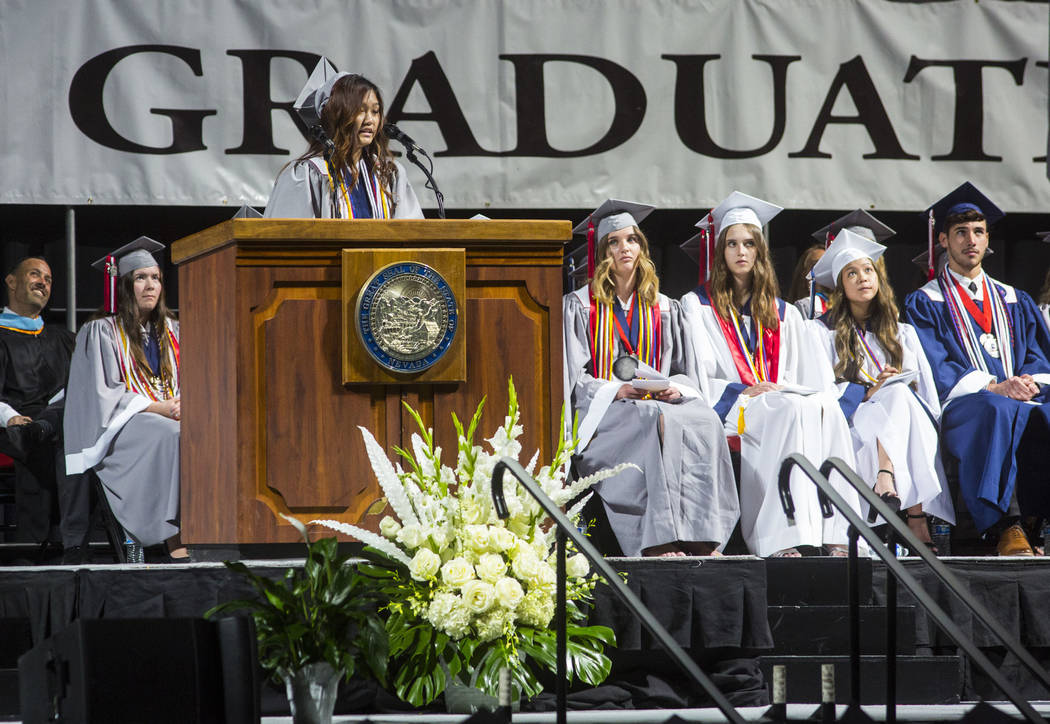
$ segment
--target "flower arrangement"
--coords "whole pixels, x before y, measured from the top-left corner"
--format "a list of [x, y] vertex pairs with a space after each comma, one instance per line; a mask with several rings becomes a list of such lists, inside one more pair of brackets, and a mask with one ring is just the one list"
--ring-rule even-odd
[[[512, 379], [509, 383], [509, 408], [503, 424], [487, 442], [487, 451], [473, 442], [482, 415], [483, 399], [465, 430], [457, 416], [451, 416], [459, 439], [455, 469], [442, 463], [440, 449], [416, 412], [406, 405], [420, 430], [411, 437], [412, 451], [394, 448], [405, 464], [393, 465], [368, 429], [361, 428], [369, 458], [393, 514], [381, 518], [378, 534], [335, 521], [314, 521], [366, 542], [373, 562], [361, 568], [381, 580], [388, 602], [385, 607], [390, 656], [390, 681], [400, 698], [416, 706], [429, 703], [463, 675], [472, 671], [472, 684], [493, 696], [497, 691], [499, 670], [506, 665], [519, 692], [530, 699], [541, 691], [540, 669], [556, 670], [556, 639], [550, 626], [555, 607], [554, 526], [537, 502], [515, 483], [504, 486], [510, 518], [500, 520], [491, 499], [491, 476], [497, 460], [505, 455], [516, 460], [521, 451], [518, 401]], [[605, 626], [581, 626], [597, 580], [583, 554], [567, 559], [568, 674], [594, 686], [608, 675], [610, 664], [604, 645], [615, 645], [614, 633]], [[556, 504], [563, 507], [596, 482], [620, 472], [621, 466], [566, 484], [565, 467], [577, 440], [562, 440], [551, 463], [536, 470], [538, 451], [526, 467]], [[585, 500], [566, 512], [575, 523]]]

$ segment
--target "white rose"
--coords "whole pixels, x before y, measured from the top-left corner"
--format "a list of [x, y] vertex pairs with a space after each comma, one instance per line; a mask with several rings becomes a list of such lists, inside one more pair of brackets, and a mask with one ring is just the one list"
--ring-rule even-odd
[[569, 577], [574, 578], [583, 578], [587, 576], [590, 570], [590, 564], [586, 557], [582, 554], [578, 554], [567, 559], [566, 564], [566, 571]]
[[421, 581], [433, 579], [436, 575], [441, 566], [441, 560], [439, 556], [428, 548], [421, 548], [416, 553], [411, 562], [409, 569], [411, 576], [414, 580]]
[[480, 556], [479, 561], [476, 567], [478, 577], [485, 581], [493, 583], [502, 577], [506, 571], [507, 565], [502, 555], [491, 553], [486, 553]]
[[552, 590], [556, 582], [556, 572], [552, 566], [543, 561], [538, 561], [535, 570], [531, 576], [527, 576], [526, 580], [531, 586], [548, 590]]
[[422, 545], [426, 537], [424, 532], [417, 524], [410, 524], [403, 527], [396, 535], [397, 540], [410, 549], [415, 549]]
[[491, 530], [491, 542], [494, 548], [500, 551], [507, 551], [511, 549], [516, 545], [517, 537], [510, 531], [503, 527], [496, 527]]
[[488, 527], [484, 525], [467, 525], [464, 531], [463, 540], [468, 547], [477, 552], [483, 552], [488, 550], [490, 542], [490, 536]]
[[381, 520], [379, 526], [380, 533], [385, 537], [392, 540], [401, 529], [401, 525], [397, 520], [390, 516], [384, 516]]
[[516, 608], [520, 603], [525, 595], [522, 587], [518, 580], [508, 577], [502, 577], [494, 585], [496, 598], [498, 603], [505, 608], [512, 610]]
[[460, 587], [474, 578], [474, 570], [472, 565], [466, 560], [460, 557], [449, 559], [441, 568], [441, 574], [443, 582], [455, 588]]
[[512, 570], [515, 576], [520, 580], [531, 581], [538, 575], [538, 570], [541, 563], [530, 548], [521, 546], [512, 563]]
[[462, 589], [462, 594], [464, 603], [469, 610], [475, 614], [483, 613], [491, 608], [495, 602], [496, 598], [494, 589], [492, 585], [486, 582], [474, 579], [465, 583]]

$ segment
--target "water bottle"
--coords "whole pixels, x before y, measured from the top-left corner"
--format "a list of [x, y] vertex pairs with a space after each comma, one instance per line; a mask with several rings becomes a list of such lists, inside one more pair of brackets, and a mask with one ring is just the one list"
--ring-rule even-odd
[[931, 530], [931, 539], [937, 550], [937, 555], [942, 557], [951, 555], [951, 526], [947, 522], [935, 517], [931, 517], [930, 532]]
[[133, 540], [130, 536], [126, 536], [124, 544], [126, 558], [126, 562], [130, 564], [138, 564], [145, 563], [144, 551], [142, 546]]

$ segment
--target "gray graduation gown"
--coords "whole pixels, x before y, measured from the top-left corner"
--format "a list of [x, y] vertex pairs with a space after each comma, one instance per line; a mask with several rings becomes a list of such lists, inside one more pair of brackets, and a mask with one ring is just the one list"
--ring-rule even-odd
[[[723, 547], [739, 518], [739, 506], [730, 457], [720, 419], [699, 395], [698, 367], [692, 358], [693, 346], [683, 337], [689, 332], [681, 322], [681, 305], [660, 294], [662, 337], [661, 372], [669, 377], [685, 398], [677, 403], [623, 399], [604, 404], [602, 386], [623, 384], [592, 377], [589, 342], [589, 307], [586, 288], [563, 297], [566, 389], [572, 410], [585, 422], [590, 411], [600, 414], [600, 421], [578, 455], [577, 470], [583, 476], [627, 461], [636, 464], [641, 470], [628, 469], [595, 485], [623, 554], [636, 557], [646, 549], [666, 543], [712, 541]], [[619, 338], [616, 356], [624, 353]]]
[[[328, 178], [310, 161], [297, 160], [290, 163], [282, 169], [276, 180], [264, 213], [264, 217], [279, 218], [341, 218], [338, 208], [333, 208], [333, 198], [328, 188]], [[402, 165], [395, 161], [396, 172], [395, 187], [390, 199], [394, 204], [392, 218], [403, 219], [424, 219], [420, 204]]]
[[[64, 422], [67, 473], [72, 474], [93, 468], [99, 476], [114, 515], [127, 532], [142, 545], [155, 545], [179, 533], [179, 422], [144, 410], [152, 402], [147, 397], [128, 391], [121, 377], [117, 342], [110, 321], [102, 319], [86, 323], [78, 333], [70, 367]], [[178, 321], [168, 320], [175, 337], [179, 337]]]

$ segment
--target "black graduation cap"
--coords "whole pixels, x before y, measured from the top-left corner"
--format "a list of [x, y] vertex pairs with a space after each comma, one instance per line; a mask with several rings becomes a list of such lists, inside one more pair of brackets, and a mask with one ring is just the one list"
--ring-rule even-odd
[[883, 243], [895, 234], [894, 230], [883, 223], [863, 209], [858, 209], [843, 216], [812, 234], [817, 241], [827, 246], [829, 238], [833, 239], [841, 229], [847, 229], [874, 242]]

